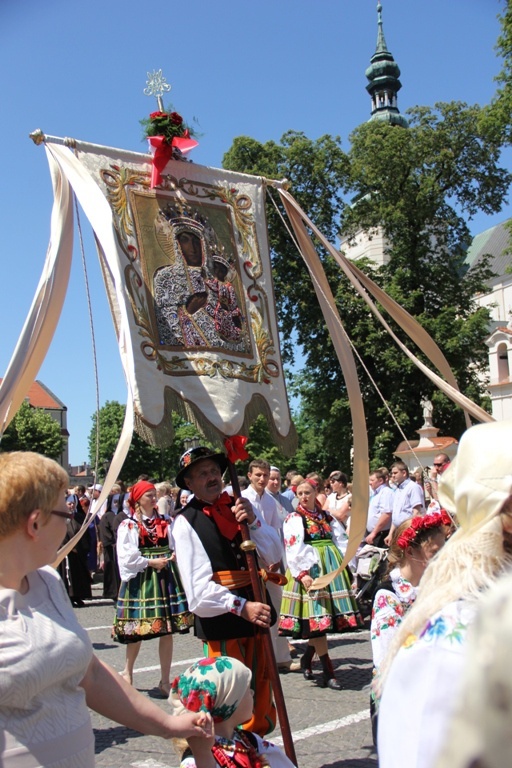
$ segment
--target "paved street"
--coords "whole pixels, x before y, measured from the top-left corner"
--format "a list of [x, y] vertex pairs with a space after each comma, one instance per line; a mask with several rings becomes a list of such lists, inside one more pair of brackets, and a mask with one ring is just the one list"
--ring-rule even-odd
[[[305, 681], [300, 673], [281, 675], [299, 768], [376, 768], [377, 762], [372, 746], [368, 706], [369, 700], [368, 688], [371, 677], [371, 654], [369, 640], [369, 631], [334, 636], [329, 639], [330, 652], [339, 678], [343, 686], [343, 691], [324, 690], [312, 682]], [[96, 740], [96, 766], [111, 766], [127, 768], [176, 768], [180, 763], [171, 743], [152, 737], [145, 737], [93, 713], [93, 723]], [[114, 608], [112, 602], [98, 599], [86, 603], [85, 607], [75, 611], [81, 623], [89, 632], [91, 640], [99, 657], [119, 671], [124, 667], [124, 647], [110, 640], [110, 630]], [[159, 675], [157, 640], [142, 643], [134, 680], [135, 686], [163, 707], [169, 707], [168, 703], [159, 697], [158, 689]], [[192, 634], [175, 638], [173, 672], [178, 674], [203, 653], [200, 642]], [[270, 738], [281, 745], [280, 732], [278, 728]], [[101, 596], [101, 585], [97, 584], [93, 586], [93, 595]], [[297, 649], [302, 652], [303, 643], [296, 643]], [[319, 664], [314, 670], [320, 676]]]

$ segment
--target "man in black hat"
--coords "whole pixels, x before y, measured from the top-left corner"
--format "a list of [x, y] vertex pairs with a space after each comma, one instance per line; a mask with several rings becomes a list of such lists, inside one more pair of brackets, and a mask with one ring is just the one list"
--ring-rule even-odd
[[177, 514], [173, 528], [177, 561], [190, 610], [195, 614], [195, 633], [204, 642], [206, 656], [228, 655], [237, 658], [249, 667], [253, 674], [254, 706], [253, 717], [244, 727], [263, 736], [275, 727], [275, 712], [268, 672], [266, 672], [261, 637], [256, 628], [268, 628], [276, 619], [275, 611], [271, 611], [271, 604], [255, 601], [251, 588], [246, 555], [240, 547], [242, 540], [239, 523], [247, 521], [251, 537], [265, 563], [278, 563], [281, 557], [281, 543], [278, 533], [261, 519], [246, 498], [235, 500], [223, 491], [222, 474], [228, 465], [225, 454], [216, 454], [205, 446], [189, 449], [181, 458], [176, 482], [179, 487], [191, 490], [194, 495], [186, 507]]

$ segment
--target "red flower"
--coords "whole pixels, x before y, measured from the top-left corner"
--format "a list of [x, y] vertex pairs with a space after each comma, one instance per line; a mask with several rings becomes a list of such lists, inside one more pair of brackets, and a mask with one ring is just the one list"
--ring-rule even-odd
[[423, 522], [423, 518], [419, 516], [417, 516], [412, 518], [411, 523], [411, 527], [417, 530], [421, 529], [424, 525]]
[[150, 119], [166, 118], [167, 117], [167, 113], [160, 111], [156, 111], [151, 113], [150, 114]]
[[200, 696], [199, 692], [196, 690], [191, 690], [187, 697], [185, 705], [187, 710], [195, 712], [199, 712], [203, 703]]
[[171, 123], [175, 125], [180, 125], [183, 123], [183, 119], [179, 113], [175, 112], [171, 112], [169, 116], [170, 118]]
[[442, 524], [445, 525], [451, 526], [452, 525], [452, 521], [446, 510], [442, 509], [441, 510], [441, 516]]

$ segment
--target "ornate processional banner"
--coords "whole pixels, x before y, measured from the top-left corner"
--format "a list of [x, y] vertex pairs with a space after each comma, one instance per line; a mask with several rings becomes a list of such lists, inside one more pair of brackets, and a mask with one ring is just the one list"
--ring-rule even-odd
[[172, 440], [170, 410], [175, 410], [197, 423], [211, 439], [245, 433], [258, 412], [266, 415], [275, 440], [286, 453], [295, 450], [296, 438], [289, 410], [280, 351], [266, 227], [264, 181], [258, 178], [175, 160], [168, 162], [159, 188], [150, 189], [151, 162], [149, 156], [77, 143], [72, 163], [77, 161], [99, 188], [109, 206], [115, 230], [116, 268], [112, 269], [99, 229], [91, 219], [96, 235], [113, 318], [119, 338], [124, 316], [132, 352], [127, 356], [125, 369], [133, 382], [136, 429], [150, 442], [164, 446]]

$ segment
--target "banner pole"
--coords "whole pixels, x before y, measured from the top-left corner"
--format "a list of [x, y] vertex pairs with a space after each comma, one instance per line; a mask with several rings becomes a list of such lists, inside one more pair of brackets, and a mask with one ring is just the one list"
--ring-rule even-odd
[[[284, 749], [287, 756], [296, 767], [297, 761], [285, 702], [272, 642], [269, 629], [257, 628], [256, 631], [262, 632], [266, 660], [269, 666], [269, 676], [272, 687], [283, 740]], [[242, 548], [246, 556], [255, 601], [266, 603], [266, 598], [258, 571], [255, 553], [256, 548], [250, 537], [248, 526], [246, 522], [239, 523], [243, 541]], [[228, 458], [228, 470], [235, 499], [240, 498], [241, 492], [235, 466]], [[258, 659], [258, 664], [263, 660]]]

